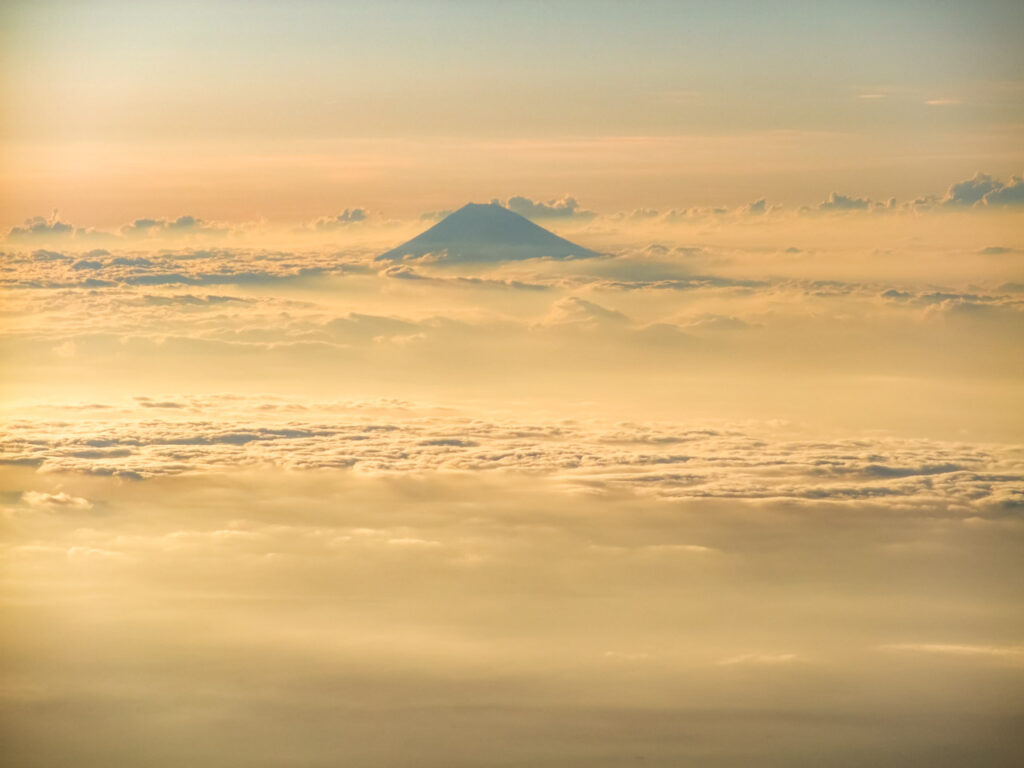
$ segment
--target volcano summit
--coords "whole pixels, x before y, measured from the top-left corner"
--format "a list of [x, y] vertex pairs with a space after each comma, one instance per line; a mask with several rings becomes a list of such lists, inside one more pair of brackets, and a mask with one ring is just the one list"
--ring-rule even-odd
[[497, 203], [483, 204], [469, 203], [410, 241], [377, 257], [378, 261], [398, 261], [424, 258], [429, 255], [438, 261], [449, 262], [496, 262], [536, 258], [573, 259], [596, 257], [598, 253], [577, 245], [552, 233]]

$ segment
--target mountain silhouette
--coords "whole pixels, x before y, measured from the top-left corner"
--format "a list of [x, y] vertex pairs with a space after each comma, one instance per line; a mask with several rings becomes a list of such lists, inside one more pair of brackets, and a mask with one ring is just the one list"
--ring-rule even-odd
[[595, 257], [600, 254], [577, 245], [548, 231], [518, 214], [496, 203], [484, 204], [469, 203], [410, 241], [377, 257], [377, 261], [418, 259], [429, 255], [438, 261], [453, 262], [493, 262], [539, 258], [572, 259]]

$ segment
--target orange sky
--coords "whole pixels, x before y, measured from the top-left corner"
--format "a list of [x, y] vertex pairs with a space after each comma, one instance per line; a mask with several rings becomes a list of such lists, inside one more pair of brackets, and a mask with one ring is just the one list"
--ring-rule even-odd
[[849, 6], [835, 3], [784, 5], [651, 3], [635, 8], [612, 3], [558, 3], [538, 13], [531, 3], [482, 8], [468, 2], [297, 4], [66, 2], [6, 2], [2, 10], [4, 57], [0, 91], [0, 227], [57, 209], [80, 226], [115, 226], [139, 217], [194, 215], [210, 220], [299, 222], [358, 205], [400, 218], [476, 200], [520, 194], [543, 200], [571, 194], [598, 211], [739, 204], [763, 197], [792, 206], [817, 203], [833, 191], [883, 200], [934, 194], [980, 170], [1005, 178], [1024, 168], [1022, 57], [1013, 26], [1020, 21], [1019, 5], [996, 2], [930, 12], [927, 4]]

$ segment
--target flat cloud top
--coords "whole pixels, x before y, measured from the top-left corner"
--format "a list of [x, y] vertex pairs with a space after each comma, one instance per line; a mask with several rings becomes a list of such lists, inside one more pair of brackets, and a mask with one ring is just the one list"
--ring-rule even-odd
[[[568, 200], [547, 202], [530, 214], [580, 228], [608, 253], [588, 259], [448, 264], [374, 262], [382, 238], [401, 239], [372, 213], [351, 207], [306, 228], [293, 243], [199, 247], [200, 220], [154, 219], [102, 246], [76, 233], [54, 245], [26, 240], [0, 256], [0, 354], [5, 362], [0, 438], [0, 555], [4, 563], [5, 754], [18, 764], [153, 765], [252, 766], [273, 758], [301, 765], [445, 765], [627, 765], [819, 765], [823, 755], [850, 756], [851, 764], [1014, 764], [1024, 667], [1019, 616], [1024, 457], [1021, 446], [1022, 243], [1013, 213], [938, 204], [927, 215], [834, 194], [831, 208], [781, 217], [766, 200], [739, 211], [685, 213], [669, 227], [664, 212], [589, 218]], [[350, 240], [346, 248], [310, 246], [317, 232]], [[173, 248], [141, 232], [174, 233]]]
[[[188, 397], [156, 399], [138, 398], [133, 407], [92, 405], [69, 420], [69, 409], [60, 409], [62, 420], [47, 420], [41, 411], [31, 420], [8, 421], [0, 447], [0, 464], [35, 467], [42, 472], [73, 472], [138, 480], [176, 474], [213, 473], [264, 466], [290, 470], [347, 470], [370, 475], [507, 472], [551, 478], [572, 492], [592, 494], [632, 494], [666, 500], [698, 499], [787, 500], [798, 502], [867, 503], [901, 509], [933, 509], [962, 516], [1011, 514], [1023, 506], [1024, 454], [1018, 447], [901, 439], [779, 440], [763, 427], [758, 431], [736, 425], [692, 427], [664, 424], [585, 424], [569, 421], [542, 423], [482, 420], [447, 411], [441, 415], [407, 404], [339, 403], [314, 406], [278, 399]], [[211, 419], [206, 415], [226, 411], [249, 416]]]

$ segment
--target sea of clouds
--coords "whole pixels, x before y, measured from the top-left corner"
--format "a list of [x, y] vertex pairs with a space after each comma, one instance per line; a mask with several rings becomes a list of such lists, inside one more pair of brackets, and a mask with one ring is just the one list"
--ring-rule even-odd
[[373, 258], [406, 235], [355, 208], [295, 235], [297, 246], [217, 241], [223, 228], [192, 217], [144, 219], [100, 245], [74, 230], [46, 243], [16, 231], [0, 257], [0, 349], [5, 365], [0, 444], [5, 748], [11, 765], [281, 766], [664, 765], [843, 765], [1011, 765], [1020, 753], [1024, 652], [1019, 565], [1024, 543], [1024, 450], [1019, 446], [1024, 305], [1019, 215], [1008, 208], [1019, 184], [978, 177], [925, 206], [832, 205], [786, 217], [767, 204], [720, 214], [597, 216], [571, 198], [544, 203], [514, 196], [507, 203], [602, 253], [591, 260], [449, 265], [436, 258], [383, 266]]

